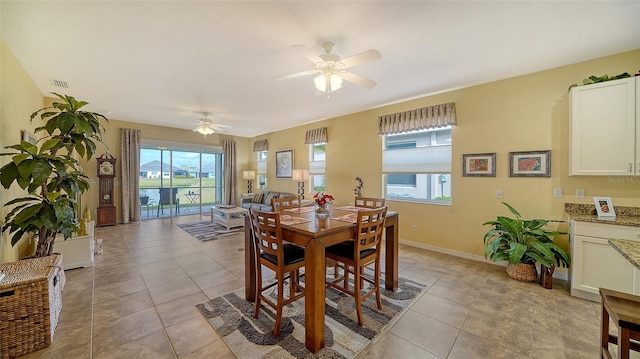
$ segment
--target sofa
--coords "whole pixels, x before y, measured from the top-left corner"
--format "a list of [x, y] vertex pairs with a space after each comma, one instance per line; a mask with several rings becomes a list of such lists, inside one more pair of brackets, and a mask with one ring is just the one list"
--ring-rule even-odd
[[272, 206], [272, 198], [283, 198], [290, 197], [297, 198], [297, 195], [291, 193], [271, 191], [263, 191], [265, 192], [256, 193], [251, 197], [241, 198], [241, 207], [248, 209], [254, 208], [258, 210], [265, 211], [273, 211]]

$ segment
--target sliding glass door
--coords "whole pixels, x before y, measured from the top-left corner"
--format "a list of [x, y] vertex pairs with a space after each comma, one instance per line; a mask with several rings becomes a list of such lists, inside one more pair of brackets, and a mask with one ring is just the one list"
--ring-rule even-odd
[[140, 184], [139, 189], [141, 198], [140, 203], [141, 219], [168, 217], [183, 215], [199, 214], [207, 211], [210, 206], [222, 199], [223, 188], [222, 157], [221, 149], [213, 148], [195, 148], [188, 145], [161, 146], [144, 142], [141, 147]]

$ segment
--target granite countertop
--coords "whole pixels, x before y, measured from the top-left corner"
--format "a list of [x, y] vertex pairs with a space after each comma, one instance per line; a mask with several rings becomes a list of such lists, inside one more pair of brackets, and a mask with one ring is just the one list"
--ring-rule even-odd
[[590, 222], [608, 224], [640, 227], [640, 208], [636, 207], [622, 207], [624, 206], [615, 207], [616, 217], [611, 219], [603, 219], [598, 217], [596, 213], [595, 205], [591, 204], [587, 204], [565, 203], [565, 211], [572, 220], [583, 222]]
[[610, 245], [614, 248], [638, 269], [640, 270], [640, 241], [627, 240], [621, 239], [609, 239], [608, 241]]

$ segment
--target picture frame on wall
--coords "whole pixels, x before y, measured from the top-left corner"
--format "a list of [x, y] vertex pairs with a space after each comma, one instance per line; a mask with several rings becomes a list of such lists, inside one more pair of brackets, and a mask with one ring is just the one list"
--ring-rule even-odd
[[478, 154], [462, 154], [463, 162], [463, 177], [496, 177], [496, 166], [495, 161], [496, 157], [496, 153], [482, 153]]
[[545, 150], [543, 151], [531, 151], [509, 152], [509, 177], [551, 177], [551, 150]]
[[285, 178], [292, 179], [293, 163], [293, 150], [284, 150], [280, 151], [276, 151], [276, 178]]
[[615, 210], [610, 197], [594, 197], [594, 201], [598, 217], [607, 219], [613, 219], [616, 217]]
[[22, 141], [24, 141], [28, 142], [33, 145], [36, 145], [37, 141], [37, 137], [32, 133], [26, 130], [22, 130]]

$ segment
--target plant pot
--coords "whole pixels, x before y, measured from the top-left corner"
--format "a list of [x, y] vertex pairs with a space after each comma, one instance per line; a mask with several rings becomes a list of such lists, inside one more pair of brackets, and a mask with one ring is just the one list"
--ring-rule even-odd
[[509, 277], [516, 280], [528, 282], [535, 282], [538, 278], [537, 274], [537, 270], [535, 264], [517, 263], [519, 264], [513, 265], [512, 263], [508, 263], [506, 270]]

